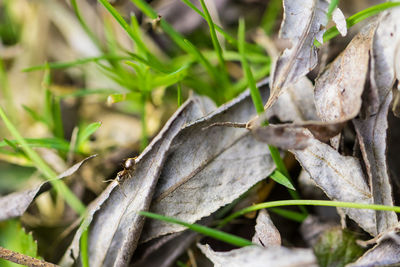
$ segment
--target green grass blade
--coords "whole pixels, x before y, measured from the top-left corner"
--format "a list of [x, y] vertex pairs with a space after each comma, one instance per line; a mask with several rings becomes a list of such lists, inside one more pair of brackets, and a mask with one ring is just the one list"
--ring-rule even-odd
[[300, 213], [295, 211], [278, 208], [270, 208], [269, 211], [277, 214], [285, 218], [301, 223], [306, 219], [308, 215], [303, 213]]
[[215, 30], [214, 24], [211, 16], [204, 1], [205, 0], [200, 0], [200, 2], [202, 6], [204, 14], [210, 30], [210, 34], [214, 49], [216, 52], [221, 70], [224, 74], [225, 75], [227, 75], [225, 64], [225, 61], [223, 56], [223, 52], [218, 40]]
[[89, 231], [89, 227], [85, 227], [87, 228], [84, 230], [83, 230], [80, 241], [80, 247], [81, 263], [83, 267], [90, 267], [89, 262], [89, 252], [88, 241]]
[[246, 208], [234, 213], [222, 220], [219, 226], [221, 227], [236, 218], [245, 214], [249, 212], [256, 211], [262, 209], [266, 209], [275, 207], [286, 206], [308, 205], [313, 206], [325, 206], [336, 207], [349, 208], [366, 209], [370, 209], [384, 211], [393, 211], [400, 214], [400, 206], [390, 206], [371, 204], [363, 204], [351, 202], [345, 202], [322, 200], [283, 200], [281, 201], [275, 201], [260, 203]]
[[184, 66], [174, 72], [167, 75], [158, 75], [151, 79], [150, 83], [150, 87], [153, 88], [161, 86], [169, 86], [177, 83], [183, 79], [184, 79], [187, 74], [188, 66]]
[[[64, 152], [68, 152], [69, 150], [69, 143], [63, 139], [55, 138], [27, 138], [25, 139], [24, 139], [28, 146], [32, 148], [36, 147], [39, 148], [49, 148]], [[4, 140], [3, 142], [0, 142], [0, 147], [5, 147], [10, 145], [11, 144], [17, 147], [22, 145], [16, 140], [8, 140], [8, 142]]]
[[180, 82], [178, 82], [177, 85], [177, 103], [178, 107], [180, 107], [182, 103], [182, 87]]
[[284, 175], [279, 171], [277, 170], [275, 170], [270, 176], [274, 181], [292, 190], [296, 190], [293, 185], [291, 181]]
[[[267, 77], [270, 72], [270, 62], [266, 64], [265, 63], [263, 67], [258, 70], [254, 72], [254, 78], [255, 80], [259, 80], [264, 78]], [[236, 83], [233, 87], [235, 94], [236, 95], [240, 93], [246, 89], [247, 87], [248, 82], [246, 78], [247, 77], [244, 77]]]
[[230, 244], [240, 247], [248, 246], [254, 244], [250, 241], [218, 230], [213, 229], [200, 225], [187, 223], [177, 219], [170, 217], [164, 216], [157, 214], [142, 211], [138, 214], [154, 219], [161, 220], [167, 222], [178, 224], [186, 227], [194, 231], [199, 233]]
[[243, 19], [240, 19], [239, 22], [238, 37], [239, 35], [239, 52], [241, 56], [241, 59], [242, 67], [244, 71], [248, 86], [249, 86], [251, 95], [253, 102], [255, 108], [258, 114], [260, 114], [264, 111], [264, 107], [260, 92], [259, 91], [257, 87], [249, 65], [248, 64], [245, 56], [246, 52], [245, 47], [245, 23]]
[[328, 22], [331, 19], [332, 15], [333, 12], [338, 5], [339, 4], [339, 0], [331, 0], [331, 1], [328, 8], [327, 16]]
[[78, 6], [76, 0], [70, 0], [71, 5], [73, 8], [75, 14], [81, 26], [92, 41], [101, 51], [102, 48], [100, 42], [95, 35], [90, 29], [82, 17]]
[[43, 160], [28, 144], [8, 118], [0, 106], [0, 116], [4, 123], [6, 127], [19, 144], [20, 144], [22, 149], [35, 165], [35, 166], [51, 183], [55, 189], [75, 211], [82, 215], [85, 211], [85, 207], [82, 203], [69, 189], [63, 182], [64, 181], [57, 180], [57, 175]]
[[282, 1], [280, 0], [271, 0], [268, 2], [268, 6], [264, 14], [261, 23], [261, 27], [264, 31], [266, 35], [270, 35], [272, 32], [276, 24], [278, 15], [280, 15], [282, 7]]
[[80, 147], [83, 143], [87, 141], [90, 136], [101, 126], [101, 122], [96, 122], [90, 124], [84, 128], [79, 130], [78, 134], [77, 143], [77, 147]]
[[[400, 6], [400, 2], [386, 2], [368, 8], [361, 11], [357, 13], [346, 19], [347, 24], [347, 28], [349, 28], [367, 18], [375, 15], [387, 9]], [[325, 42], [333, 38], [339, 34], [339, 32], [335, 25], [326, 31], [323, 36], [323, 41]], [[319, 46], [318, 44], [317, 47]]]
[[136, 44], [141, 51], [147, 51], [146, 47], [143, 44], [139, 38], [138, 40], [138, 38], [133, 30], [130, 26], [112, 5], [106, 0], [98, 0], [107, 10], [116, 20], [127, 33]]
[[60, 69], [74, 67], [92, 62], [96, 62], [104, 60], [127, 60], [131, 59], [131, 58], [127, 56], [105, 55], [101, 55], [103, 56], [84, 58], [69, 62], [61, 62], [49, 63], [41, 65], [29, 67], [22, 70], [24, 72], [28, 72], [40, 70], [43, 70], [47, 68], [52, 69]]

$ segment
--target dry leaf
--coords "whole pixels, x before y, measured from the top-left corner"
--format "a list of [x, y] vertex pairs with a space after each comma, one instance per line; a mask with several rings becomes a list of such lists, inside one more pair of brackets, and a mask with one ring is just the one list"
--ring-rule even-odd
[[[353, 157], [342, 156], [335, 150], [329, 146], [315, 139], [311, 139], [310, 145], [305, 150], [296, 150], [292, 151], [302, 166], [309, 174], [314, 181], [327, 195], [331, 200], [359, 203], [369, 204], [373, 203], [372, 195], [364, 177], [362, 169], [357, 159]], [[375, 210], [348, 209], [344, 209], [345, 213], [362, 227], [366, 231], [373, 235], [377, 235], [376, 227]]]
[[[392, 190], [388, 173], [388, 168], [386, 160], [386, 131], [388, 126], [387, 117], [392, 95], [390, 90], [387, 97], [380, 107], [377, 114], [366, 119], [355, 119], [353, 120], [359, 141], [360, 146], [369, 178], [369, 182], [372, 190], [374, 204], [377, 204], [393, 206]], [[376, 223], [377, 233], [380, 233], [387, 229], [388, 229], [397, 224], [398, 221], [396, 213], [392, 211], [376, 211]]]
[[131, 170], [130, 177], [120, 177], [121, 186], [116, 186], [118, 182], [115, 181], [93, 202], [88, 210], [88, 214], [74, 238], [70, 247], [66, 252], [62, 261], [62, 266], [70, 266], [74, 263], [74, 259], [79, 259], [80, 255], [79, 250], [79, 242], [82, 232], [86, 226], [90, 225], [89, 237], [88, 241], [89, 247], [89, 263], [91, 267], [102, 266], [127, 266], [137, 245], [144, 221], [144, 217], [137, 215], [140, 210], [148, 210], [161, 169], [166, 158], [167, 152], [173, 139], [179, 132], [184, 125], [204, 115], [203, 110], [209, 110], [209, 108], [205, 108], [201, 98], [194, 97], [188, 100], [170, 119], [158, 135], [153, 139], [151, 143], [136, 160], [136, 168]]
[[374, 247], [370, 249], [354, 263], [346, 265], [346, 267], [355, 267], [378, 266], [399, 266], [400, 262], [400, 241], [399, 230], [398, 226], [397, 226], [381, 234], [381, 236], [377, 239], [377, 243]]
[[[342, 129], [345, 124], [341, 122], [335, 123], [329, 123], [313, 121], [302, 122], [304, 123], [290, 124], [284, 124], [263, 126], [255, 126], [254, 124], [249, 126], [254, 137], [258, 140], [286, 150], [292, 149], [301, 150], [306, 148], [312, 141], [315, 138], [323, 142], [327, 141], [338, 134]], [[310, 131], [312, 135], [308, 135]], [[307, 128], [309, 131], [305, 131]]]
[[315, 103], [319, 117], [324, 121], [345, 121], [353, 118], [359, 113], [361, 106], [361, 95], [362, 95], [369, 68], [369, 52], [371, 48], [375, 28], [373, 25], [361, 32], [355, 37], [341, 54], [332, 62], [316, 81], [315, 92]]
[[265, 248], [257, 246], [249, 246], [225, 252], [215, 252], [207, 245], [197, 245], [201, 250], [213, 263], [215, 267], [223, 267], [227, 266], [234, 267], [242, 267], [246, 266], [259, 267], [271, 266], [278, 267], [301, 267], [306, 266], [311, 267], [315, 267], [319, 266], [316, 261], [316, 259], [311, 249], [301, 249], [299, 248], [291, 249], [283, 247], [275, 247]]
[[273, 223], [268, 213], [265, 209], [259, 211], [258, 215], [256, 220], [255, 233], [252, 239], [252, 243], [260, 245], [264, 247], [279, 246], [281, 245], [281, 238], [280, 234], [278, 230]]
[[[9, 194], [0, 198], [0, 221], [21, 216], [27, 209], [35, 198], [40, 194], [50, 189], [50, 181], [46, 181], [35, 187], [22, 191]], [[56, 179], [60, 179], [71, 175], [78, 170], [83, 163], [92, 158], [96, 156], [94, 155], [85, 159], [74, 165], [59, 175]]]
[[314, 101], [314, 87], [311, 81], [306, 77], [301, 77], [297, 82], [289, 85], [287, 87], [282, 93], [277, 100], [266, 112], [268, 117], [276, 116], [282, 122], [289, 122], [316, 121], [320, 120], [316, 112]]
[[[177, 218], [186, 222], [193, 223], [211, 214], [221, 207], [233, 201], [245, 192], [256, 183], [265, 178], [274, 170], [275, 166], [269, 154], [268, 145], [257, 142], [246, 129], [242, 129], [227, 127], [206, 127], [217, 122], [233, 121], [246, 122], [256, 113], [248, 90], [246, 92], [227, 104], [222, 106], [210, 115], [184, 127], [174, 140], [163, 168], [152, 205], [150, 210], [156, 213]], [[141, 240], [143, 242], [165, 234], [182, 231], [185, 227], [156, 220], [147, 221]]]
[[322, 44], [322, 36], [325, 30], [324, 29], [327, 23], [327, 18], [326, 14], [329, 4], [326, 0], [309, 0], [299, 1], [283, 0], [284, 12], [284, 16], [280, 31], [280, 38], [287, 39], [291, 42], [291, 48], [285, 49], [275, 64], [274, 71], [272, 77], [272, 89], [270, 97], [265, 107], [266, 110], [274, 103], [283, 90], [289, 85], [297, 81], [301, 77], [305, 75], [315, 67], [317, 63], [317, 49], [314, 45], [315, 38]]

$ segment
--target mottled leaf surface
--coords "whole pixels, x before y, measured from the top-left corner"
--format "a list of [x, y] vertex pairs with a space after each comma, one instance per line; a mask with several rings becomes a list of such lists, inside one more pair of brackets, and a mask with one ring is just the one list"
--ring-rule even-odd
[[[352, 202], [368, 204], [372, 204], [373, 200], [371, 192], [365, 180], [364, 174], [359, 162], [356, 158], [347, 156], [342, 156], [334, 149], [328, 145], [321, 142], [313, 138], [311, 143], [305, 150], [292, 150], [295, 156], [302, 166], [310, 175], [310, 176], [319, 187], [324, 190], [328, 197], [334, 200], [348, 202]], [[375, 211], [371, 210], [351, 209], [344, 209], [346, 214], [357, 223], [366, 231], [373, 235], [377, 235], [376, 226]]]
[[275, 247], [265, 248], [257, 246], [249, 246], [227, 252], [215, 252], [207, 245], [199, 245], [199, 247], [202, 251], [213, 263], [215, 267], [223, 267], [227, 266], [236, 267], [242, 267], [246, 266], [259, 267], [271, 266], [282, 267], [298, 267], [303, 266], [314, 267], [318, 266], [316, 259], [311, 249], [299, 249], [301, 248], [292, 249], [281, 247]]
[[[229, 103], [224, 105], [208, 116], [186, 126], [175, 138], [162, 171], [151, 208], [152, 212], [177, 218], [184, 221], [192, 223], [214, 212], [221, 207], [231, 202], [244, 193], [257, 182], [267, 177], [275, 168], [266, 144], [257, 142], [247, 130], [228, 127], [206, 127], [214, 123], [230, 121], [245, 122], [256, 114], [249, 92], [247, 91]], [[184, 227], [156, 220], [148, 221], [141, 240], [144, 242], [161, 235], [184, 230]]]
[[294, 83], [301, 77], [305, 75], [315, 67], [317, 63], [317, 49], [314, 45], [315, 38], [322, 44], [322, 37], [327, 20], [326, 14], [328, 9], [329, 3], [323, 0], [307, 0], [301, 1], [283, 0], [284, 16], [280, 31], [280, 38], [287, 39], [291, 42], [291, 47], [284, 50], [278, 59], [275, 65], [272, 77], [272, 88], [271, 95], [265, 107], [267, 109], [274, 103], [283, 90], [290, 84]]
[[268, 213], [265, 209], [259, 211], [258, 215], [256, 220], [255, 233], [252, 239], [252, 242], [259, 245], [264, 247], [279, 246], [281, 245], [281, 238], [280, 234], [278, 230], [273, 223]]
[[327, 68], [316, 81], [315, 92], [315, 102], [317, 111], [320, 118], [324, 121], [342, 121], [352, 119], [359, 113], [362, 103], [361, 98], [363, 91], [369, 68], [369, 54], [372, 44], [375, 28], [372, 24], [371, 26], [359, 33], [350, 43], [346, 48]]
[[[28, 208], [34, 199], [40, 194], [50, 189], [50, 182], [46, 181], [35, 187], [18, 192], [12, 193], [7, 195], [0, 198], [0, 221], [21, 216]], [[71, 175], [78, 170], [83, 163], [94, 156], [91, 156], [74, 165], [59, 175], [57, 178], [60, 179]]]
[[[188, 100], [171, 118], [157, 136], [153, 139], [151, 143], [136, 160], [136, 168], [130, 172], [129, 177], [122, 177], [120, 186], [116, 186], [117, 181], [114, 181], [92, 204], [88, 211], [88, 215], [85, 219], [84, 223], [85, 227], [89, 225], [89, 266], [127, 266], [135, 249], [144, 223], [144, 218], [137, 213], [142, 210], [148, 210], [161, 169], [166, 157], [166, 152], [169, 148], [172, 140], [177, 135], [184, 125], [206, 114], [203, 114], [211, 109], [202, 100], [202, 98], [195, 97]], [[78, 231], [70, 248], [66, 251], [62, 263], [63, 266], [70, 266], [75, 260], [79, 258], [79, 241], [84, 228], [82, 228]]]

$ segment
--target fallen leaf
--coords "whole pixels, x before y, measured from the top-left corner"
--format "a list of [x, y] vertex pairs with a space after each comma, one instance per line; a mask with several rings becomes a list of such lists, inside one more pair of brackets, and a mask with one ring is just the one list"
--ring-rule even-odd
[[347, 23], [345, 18], [342, 12], [339, 8], [335, 8], [335, 9], [332, 14], [332, 19], [335, 23], [338, 30], [342, 37], [346, 36], [347, 34]]
[[354, 263], [346, 265], [346, 267], [355, 267], [378, 266], [398, 266], [400, 262], [400, 239], [398, 226], [394, 228], [382, 234], [380, 238], [377, 241], [377, 243], [374, 247], [370, 249]]
[[285, 89], [276, 101], [270, 108], [265, 111], [268, 117], [276, 116], [282, 122], [293, 122], [312, 121], [316, 121], [320, 120], [317, 114], [314, 102], [314, 87], [311, 81], [306, 77], [301, 77], [297, 82], [289, 85]]
[[[378, 113], [365, 119], [354, 119], [353, 121], [357, 134], [366, 169], [368, 175], [373, 197], [373, 203], [377, 204], [393, 206], [392, 190], [388, 173], [388, 168], [386, 160], [386, 133], [388, 125], [387, 117], [390, 103], [392, 98], [391, 89], [389, 93], [378, 111]], [[392, 211], [376, 211], [376, 230], [378, 234], [396, 225], [398, 221], [396, 213]]]
[[315, 102], [318, 115], [323, 121], [345, 121], [353, 118], [359, 113], [362, 103], [361, 98], [363, 91], [369, 68], [369, 53], [371, 49], [373, 37], [375, 30], [375, 25], [369, 25], [369, 27], [360, 32], [350, 43], [346, 48], [327, 68], [319, 77], [316, 81], [315, 90]]
[[[193, 223], [211, 214], [226, 204], [230, 203], [244, 193], [256, 183], [266, 178], [276, 168], [269, 154], [268, 145], [257, 142], [246, 129], [242, 129], [227, 127], [206, 127], [217, 122], [233, 121], [246, 122], [256, 113], [248, 90], [234, 100], [222, 106], [208, 116], [188, 125], [178, 134], [174, 140], [163, 168], [150, 211], [156, 213], [176, 218], [186, 222]], [[141, 238], [142, 243], [158, 236], [184, 230], [185, 227], [156, 220], [146, 222], [146, 227]]]
[[[40, 194], [50, 189], [51, 187], [49, 181], [45, 181], [39, 185], [26, 190], [9, 194], [0, 198], [0, 221], [21, 216], [27, 209], [35, 198]], [[57, 178], [58, 180], [71, 175], [78, 170], [83, 163], [88, 160], [94, 157], [95, 155], [89, 157], [74, 165], [59, 175]]]
[[[359, 162], [356, 158], [342, 155], [330, 146], [312, 138], [309, 146], [303, 150], [294, 150], [292, 151], [302, 166], [310, 175], [313, 180], [326, 194], [330, 199], [339, 201], [372, 204], [373, 202], [372, 194], [365, 180], [363, 172]], [[373, 235], [377, 235], [376, 227], [375, 210], [348, 209], [344, 209], [345, 213], [362, 227], [366, 231]]]
[[267, 109], [275, 102], [278, 97], [287, 86], [295, 82], [301, 77], [305, 75], [315, 67], [317, 63], [317, 49], [314, 45], [315, 38], [322, 44], [322, 36], [325, 30], [324, 29], [327, 23], [327, 18], [326, 14], [328, 9], [329, 3], [323, 0], [305, 0], [300, 2], [288, 0], [283, 0], [284, 16], [279, 34], [280, 38], [287, 39], [291, 42], [291, 48], [285, 49], [276, 62], [272, 76], [272, 88], [270, 97], [264, 108]]
[[275, 247], [265, 248], [257, 246], [249, 246], [225, 252], [215, 252], [207, 245], [197, 245], [200, 249], [213, 263], [215, 267], [223, 267], [227, 266], [234, 267], [241, 267], [245, 266], [260, 267], [270, 266], [279, 267], [294, 267], [299, 266], [317, 267], [318, 265], [312, 250], [308, 249], [297, 248], [291, 249], [283, 247]]
[[[315, 138], [323, 142], [329, 141], [333, 137], [340, 133], [344, 125], [344, 122], [330, 123], [314, 121], [302, 122], [304, 123], [290, 124], [269, 125], [263, 127], [259, 124], [258, 126], [250, 125], [249, 128], [253, 135], [257, 140], [286, 150], [291, 149], [301, 150], [306, 148], [312, 141]], [[309, 131], [305, 131], [307, 128]], [[309, 134], [311, 131], [312, 135]]]
[[173, 139], [187, 123], [205, 115], [203, 111], [208, 112], [212, 107], [207, 107], [208, 101], [202, 102], [203, 98], [193, 97], [188, 100], [170, 119], [151, 143], [136, 160], [135, 168], [130, 173], [120, 177], [110, 184], [106, 189], [88, 208], [88, 213], [61, 261], [62, 266], [71, 266], [80, 256], [80, 239], [83, 232], [88, 226], [90, 227], [88, 240], [89, 262], [90, 266], [127, 266], [137, 245], [144, 222], [144, 218], [138, 215], [138, 211], [148, 210], [161, 169], [167, 155], [168, 150]]
[[280, 234], [278, 230], [273, 223], [268, 213], [265, 209], [259, 211], [258, 215], [256, 220], [255, 233], [252, 239], [252, 243], [260, 245], [264, 247], [279, 246], [281, 245], [281, 238]]

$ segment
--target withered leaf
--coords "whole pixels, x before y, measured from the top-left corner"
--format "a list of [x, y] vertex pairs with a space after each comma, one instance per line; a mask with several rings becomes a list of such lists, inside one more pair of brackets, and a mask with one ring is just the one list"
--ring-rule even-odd
[[268, 213], [265, 209], [261, 210], [260, 210], [256, 220], [255, 233], [252, 239], [252, 243], [260, 245], [264, 247], [279, 246], [281, 245], [281, 238], [280, 234], [278, 230], [273, 223]]
[[346, 265], [346, 267], [354, 267], [377, 266], [398, 266], [400, 263], [400, 241], [399, 230], [398, 226], [389, 230], [384, 233], [382, 233], [381, 237], [377, 240], [377, 244], [366, 252], [355, 262], [351, 264]]
[[[373, 204], [373, 199], [372, 194], [365, 180], [363, 172], [359, 162], [356, 158], [341, 155], [335, 150], [329, 146], [315, 139], [311, 139], [309, 146], [303, 150], [294, 150], [292, 151], [302, 166], [309, 174], [316, 184], [333, 200], [348, 202], [352, 202], [368, 204]], [[375, 211], [371, 210], [349, 209], [344, 209], [345, 213], [362, 227], [366, 231], [373, 235], [377, 235], [376, 226]]]
[[[256, 113], [248, 90], [234, 100], [222, 106], [210, 115], [184, 127], [174, 140], [163, 168], [151, 208], [152, 212], [177, 218], [184, 221], [192, 223], [214, 212], [221, 207], [231, 202], [247, 191], [252, 186], [269, 175], [276, 168], [269, 154], [268, 145], [257, 142], [247, 130], [228, 127], [206, 127], [217, 122], [233, 121], [246, 122]], [[182, 226], [155, 220], [146, 222], [146, 227], [141, 238], [142, 243], [158, 236], [184, 230]]]
[[322, 37], [327, 21], [326, 14], [329, 4], [326, 0], [309, 0], [299, 1], [283, 0], [284, 16], [279, 35], [284, 39], [288, 39], [291, 43], [291, 48], [285, 49], [277, 61], [275, 65], [272, 77], [272, 89], [270, 97], [264, 108], [268, 109], [273, 104], [284, 89], [290, 84], [295, 82], [314, 68], [317, 63], [317, 49], [314, 45], [315, 38], [322, 43]]
[[[386, 132], [388, 125], [387, 118], [389, 107], [392, 97], [391, 89], [389, 93], [379, 109], [377, 114], [366, 119], [353, 119], [361, 150], [364, 160], [373, 196], [374, 204], [379, 204], [393, 206], [392, 190], [388, 173], [388, 168], [386, 160]], [[392, 211], [376, 211], [376, 226], [377, 234], [396, 225], [398, 221], [396, 213]]]
[[[328, 141], [339, 133], [345, 124], [341, 122], [335, 123], [330, 123], [314, 121], [308, 121], [303, 123], [289, 124], [269, 125], [264, 127], [260, 126], [250, 126], [250, 129], [255, 138], [260, 141], [286, 150], [291, 149], [301, 150], [306, 148], [312, 141], [315, 138], [323, 142]], [[305, 131], [306, 128], [310, 131]], [[311, 131], [312, 135], [309, 134]]]
[[185, 124], [205, 115], [203, 111], [210, 110], [201, 98], [195, 97], [186, 101], [167, 123], [158, 135], [153, 139], [151, 143], [136, 160], [136, 168], [130, 172], [129, 177], [122, 177], [120, 186], [115, 186], [119, 183], [115, 180], [91, 205], [81, 227], [76, 234], [72, 243], [62, 259], [62, 266], [70, 266], [74, 263], [74, 259], [80, 259], [79, 242], [82, 233], [86, 227], [90, 227], [88, 242], [89, 246], [89, 266], [127, 266], [137, 244], [144, 221], [144, 217], [137, 215], [140, 210], [148, 210], [161, 169], [167, 155], [166, 153], [173, 139]]
[[[40, 194], [50, 189], [50, 181], [45, 181], [39, 185], [29, 189], [9, 194], [0, 198], [0, 221], [21, 216], [28, 208], [34, 199]], [[69, 176], [76, 172], [84, 162], [94, 157], [96, 155], [93, 155], [75, 164], [64, 172], [57, 176], [57, 179], [61, 179], [65, 177]]]
[[315, 267], [319, 266], [316, 261], [316, 259], [311, 249], [305, 249], [297, 248], [291, 249], [279, 246], [265, 248], [257, 246], [249, 246], [225, 252], [215, 252], [207, 245], [198, 245], [202, 252], [213, 262], [215, 267], [223, 267], [227, 266], [234, 267], [241, 267], [245, 266], [260, 267], [270, 266], [279, 267], [298, 267], [302, 266]]
[[353, 118], [359, 113], [361, 106], [361, 95], [362, 95], [369, 68], [369, 52], [371, 48], [375, 28], [374, 23], [367, 28], [360, 32], [350, 43], [346, 48], [327, 68], [316, 81], [315, 92], [315, 102], [317, 111], [320, 118], [324, 121], [345, 121]]

